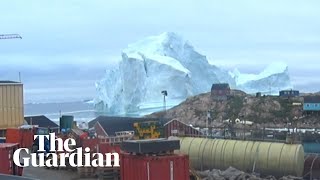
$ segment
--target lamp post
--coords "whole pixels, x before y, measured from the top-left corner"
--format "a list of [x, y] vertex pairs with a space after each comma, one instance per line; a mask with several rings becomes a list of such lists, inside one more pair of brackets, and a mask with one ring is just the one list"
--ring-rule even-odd
[[207, 114], [206, 128], [207, 130], [207, 136], [210, 136], [212, 132], [212, 130], [208, 130], [212, 128], [209, 128], [209, 120], [211, 123], [211, 111], [209, 110], [208, 109]]
[[162, 90], [164, 91], [161, 91], [161, 93], [163, 96], [163, 103], [164, 111], [166, 111], [166, 97], [168, 94], [166, 90]]

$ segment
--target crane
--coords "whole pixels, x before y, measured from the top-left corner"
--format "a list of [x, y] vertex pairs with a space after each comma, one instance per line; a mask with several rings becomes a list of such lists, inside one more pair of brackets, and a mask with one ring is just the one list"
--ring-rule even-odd
[[18, 39], [16, 38], [21, 39], [23, 38], [18, 34], [0, 34], [0, 39]]

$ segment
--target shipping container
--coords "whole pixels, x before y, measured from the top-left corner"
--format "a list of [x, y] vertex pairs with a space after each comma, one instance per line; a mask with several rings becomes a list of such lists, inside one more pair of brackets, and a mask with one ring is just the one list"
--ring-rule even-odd
[[20, 147], [25, 148], [31, 148], [33, 144], [34, 140], [34, 130], [32, 129], [26, 129], [12, 128], [8, 128], [6, 132], [6, 143], [19, 143]]
[[23, 87], [22, 83], [15, 82], [11, 81], [0, 81], [0, 129], [4, 130], [5, 129], [7, 128], [18, 127], [22, 125], [24, 121], [24, 116], [23, 95]]
[[89, 147], [92, 152], [107, 153], [109, 153], [116, 152], [120, 154], [121, 151], [120, 147], [120, 143], [123, 141], [115, 142], [117, 143], [112, 142], [115, 138], [110, 137], [102, 138], [88, 138], [90, 137], [82, 139], [82, 147], [84, 148]]
[[88, 138], [84, 138], [82, 141], [82, 147], [84, 148], [89, 147], [92, 152], [97, 152], [98, 142], [98, 138], [91, 138], [87, 137]]
[[303, 146], [305, 154], [306, 153], [318, 153], [319, 155], [320, 151], [320, 143], [314, 142], [306, 142], [302, 144]]
[[74, 120], [74, 117], [72, 116], [63, 115], [60, 119], [60, 131], [64, 131], [63, 130], [68, 132], [69, 131], [72, 129]]
[[123, 154], [121, 154], [120, 159], [120, 166], [121, 180], [190, 180], [189, 173], [189, 163], [188, 156], [184, 155], [165, 155], [159, 156]]
[[19, 144], [15, 143], [4, 143], [0, 144], [0, 174], [18, 175], [21, 176], [22, 174], [22, 168], [19, 167], [14, 164], [13, 159], [13, 155], [16, 149], [17, 150], [19, 148]]

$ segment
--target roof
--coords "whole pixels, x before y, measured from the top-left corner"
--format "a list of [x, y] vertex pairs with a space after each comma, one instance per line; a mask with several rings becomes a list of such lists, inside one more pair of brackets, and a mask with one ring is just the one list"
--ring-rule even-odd
[[164, 124], [164, 126], [166, 126], [172, 122], [175, 121], [177, 121], [182, 124], [195, 130], [200, 132], [200, 131], [192, 126], [185, 123], [176, 119], [173, 119]]
[[320, 103], [320, 96], [305, 96], [304, 99], [304, 103]]
[[299, 92], [299, 90], [282, 90], [279, 92]]
[[230, 87], [228, 83], [221, 83], [217, 84], [212, 84], [212, 86], [211, 90], [219, 90], [230, 89]]
[[39, 115], [41, 116], [29, 116], [24, 118], [30, 126], [31, 124], [31, 118], [32, 120], [32, 125], [38, 125], [40, 127], [59, 127], [58, 125], [45, 116], [43, 115]]
[[0, 85], [5, 84], [21, 84], [21, 82], [12, 81], [6, 80], [0, 80]]
[[109, 136], [115, 136], [116, 134], [115, 135], [116, 132], [125, 131], [134, 131], [134, 129], [133, 125], [135, 122], [154, 121], [160, 121], [160, 119], [158, 118], [144, 118], [124, 117], [118, 117], [104, 116], [100, 116], [95, 119], [89, 122], [89, 128], [91, 128], [98, 122], [104, 130]]

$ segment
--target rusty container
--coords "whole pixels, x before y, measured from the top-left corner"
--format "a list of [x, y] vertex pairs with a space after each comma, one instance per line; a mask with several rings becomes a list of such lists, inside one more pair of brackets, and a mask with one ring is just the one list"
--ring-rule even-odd
[[121, 180], [190, 180], [189, 173], [189, 161], [187, 155], [182, 155], [178, 154], [176, 155], [172, 154], [164, 155], [139, 155], [125, 154], [121, 154], [120, 159], [120, 168]]
[[20, 167], [16, 166], [13, 161], [13, 155], [16, 149], [17, 150], [19, 148], [19, 144], [15, 143], [1, 143], [0, 146], [0, 174], [17, 175], [21, 176], [22, 175], [22, 171]]

